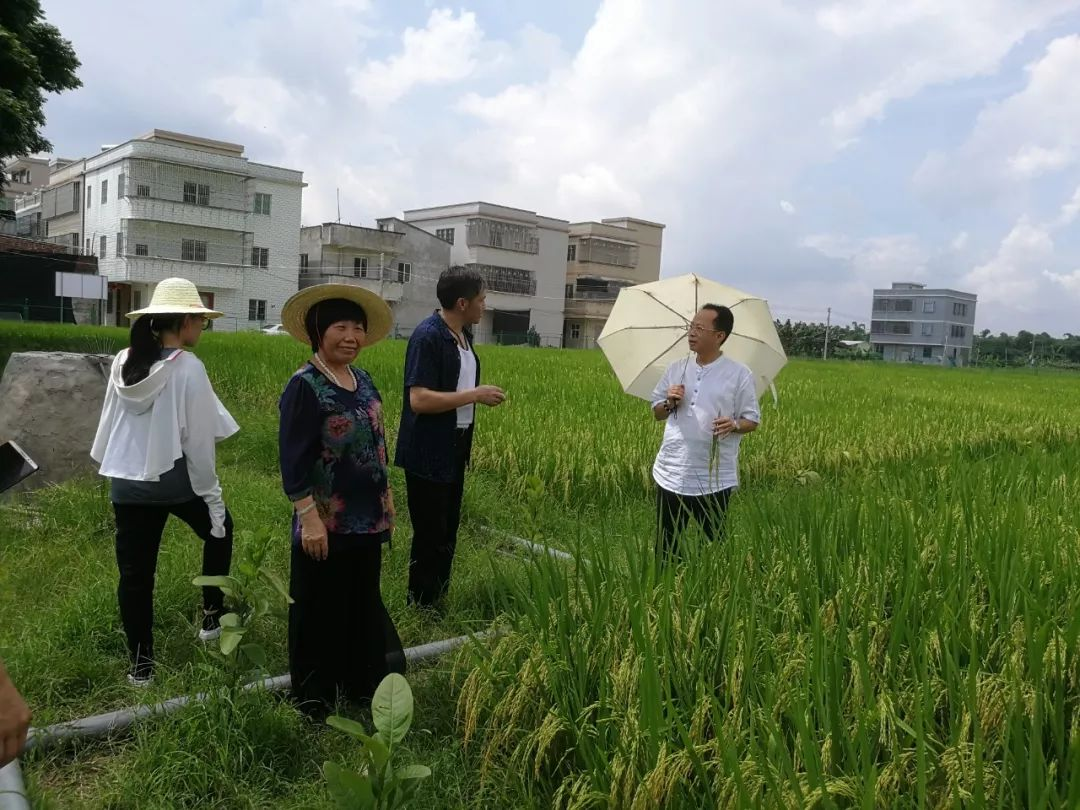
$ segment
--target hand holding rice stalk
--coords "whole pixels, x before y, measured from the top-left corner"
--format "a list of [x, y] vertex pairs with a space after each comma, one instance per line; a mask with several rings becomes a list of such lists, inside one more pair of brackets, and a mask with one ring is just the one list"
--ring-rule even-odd
[[738, 417], [726, 417], [718, 414], [712, 424], [712, 438], [710, 451], [709, 468], [709, 479], [713, 479], [718, 458], [718, 443], [720, 439], [736, 434], [738, 427]]

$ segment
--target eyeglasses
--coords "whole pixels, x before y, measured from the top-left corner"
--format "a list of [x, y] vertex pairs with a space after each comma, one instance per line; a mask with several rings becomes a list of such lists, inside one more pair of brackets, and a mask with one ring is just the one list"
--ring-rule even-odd
[[700, 334], [706, 332], [718, 333], [723, 330], [710, 329], [696, 324], [688, 324], [685, 328], [688, 333], [693, 334]]
[[209, 330], [211, 323], [211, 319], [204, 316], [202, 319], [202, 331], [206, 331]]

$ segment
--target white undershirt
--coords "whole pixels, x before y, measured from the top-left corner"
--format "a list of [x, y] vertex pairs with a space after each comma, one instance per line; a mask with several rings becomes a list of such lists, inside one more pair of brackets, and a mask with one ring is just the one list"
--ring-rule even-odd
[[[476, 374], [476, 358], [471, 348], [462, 348], [459, 343], [458, 347], [460, 362], [460, 369], [457, 387], [458, 392], [469, 390], [475, 386]], [[472, 402], [457, 408], [457, 428], [462, 429], [467, 428], [473, 424], [475, 406]]]

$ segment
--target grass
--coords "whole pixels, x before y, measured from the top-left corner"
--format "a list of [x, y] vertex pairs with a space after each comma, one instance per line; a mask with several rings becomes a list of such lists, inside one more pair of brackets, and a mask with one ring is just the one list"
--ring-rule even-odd
[[[692, 564], [657, 570], [649, 552], [653, 522], [649, 469], [661, 434], [643, 404], [622, 394], [598, 353], [480, 347], [485, 379], [508, 389], [506, 406], [482, 411], [474, 470], [470, 475], [450, 609], [442, 619], [405, 607], [409, 531], [405, 519], [384, 562], [383, 594], [407, 646], [505, 621], [513, 630], [498, 642], [411, 674], [418, 711], [406, 761], [425, 762], [435, 772], [417, 807], [1071, 807], [1077, 802], [1080, 743], [1072, 735], [1078, 690], [1080, 471], [1080, 379], [1067, 373], [936, 369], [849, 363], [793, 362], [778, 381], [779, 404], [765, 403], [763, 428], [742, 445], [742, 491], [734, 502], [728, 543], [691, 549]], [[276, 698], [259, 694], [194, 708], [141, 726], [128, 738], [29, 757], [25, 767], [36, 807], [315, 807], [327, 804], [318, 765], [327, 758], [356, 763], [345, 735], [308, 725]], [[42, 725], [119, 707], [137, 699], [123, 681], [124, 647], [116, 613], [111, 514], [104, 485], [87, 478], [8, 502], [0, 513], [0, 649]], [[282, 539], [274, 564], [286, 574], [288, 509], [276, 473], [276, 397], [305, 351], [287, 338], [210, 334], [198, 348], [219, 394], [243, 428], [219, 454], [224, 489], [238, 526], [281, 525]], [[197, 690], [211, 681], [193, 633], [199, 545], [186, 529], [170, 524], [159, 563], [156, 628], [163, 673], [148, 700]], [[120, 331], [0, 325], [0, 358], [17, 347], [124, 345]], [[360, 356], [384, 397], [391, 442], [397, 425], [404, 342], [387, 342]], [[578, 565], [542, 558], [514, 562], [490, 527], [543, 539], [590, 562]], [[284, 627], [272, 623], [263, 630], [275, 672], [285, 671]], [[544, 482], [542, 497], [527, 499], [528, 477]], [[404, 486], [394, 471], [402, 514]]]

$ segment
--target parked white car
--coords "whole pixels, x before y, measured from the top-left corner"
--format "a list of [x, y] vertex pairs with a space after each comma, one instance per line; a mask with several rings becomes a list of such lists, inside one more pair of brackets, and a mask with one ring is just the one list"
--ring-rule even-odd
[[274, 324], [262, 328], [261, 332], [268, 335], [288, 335], [288, 333], [285, 329], [282, 324]]

